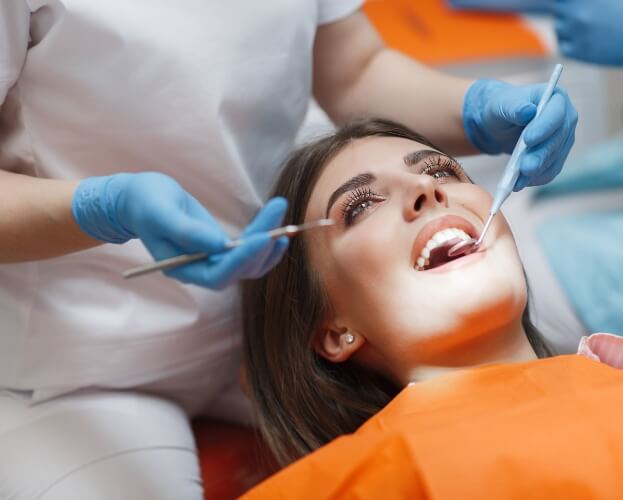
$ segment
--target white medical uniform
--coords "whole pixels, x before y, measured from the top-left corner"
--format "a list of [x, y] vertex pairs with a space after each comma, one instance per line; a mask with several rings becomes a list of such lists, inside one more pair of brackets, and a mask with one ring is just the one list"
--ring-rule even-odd
[[[161, 171], [175, 178], [213, 213], [232, 235], [248, 223], [266, 198], [277, 168], [291, 148], [306, 111], [311, 90], [312, 48], [317, 25], [335, 21], [355, 11], [363, 0], [105, 0], [0, 0], [0, 168], [43, 178], [76, 179], [119, 172]], [[121, 271], [152, 260], [138, 240], [122, 245], [106, 245], [47, 261], [0, 265], [0, 389], [0, 499], [133, 498], [201, 498], [198, 486], [187, 494], [156, 486], [164, 481], [182, 485], [199, 472], [172, 466], [181, 454], [180, 464], [196, 463], [187, 417], [201, 414], [244, 420], [248, 410], [237, 388], [240, 336], [237, 289], [215, 292], [179, 283], [156, 274], [124, 282]], [[126, 451], [163, 448], [176, 455], [150, 461]], [[110, 467], [97, 487], [89, 482], [99, 477], [88, 463]], [[116, 460], [120, 457], [147, 468], [133, 473], [133, 465]], [[94, 490], [85, 495], [79, 484], [82, 479]], [[14, 459], [38, 453], [36, 461]], [[123, 479], [111, 489], [114, 476]]]

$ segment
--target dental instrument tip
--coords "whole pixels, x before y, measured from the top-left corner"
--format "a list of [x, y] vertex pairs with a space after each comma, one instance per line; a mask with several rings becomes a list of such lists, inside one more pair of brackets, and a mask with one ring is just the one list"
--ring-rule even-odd
[[299, 226], [301, 228], [305, 227], [306, 228], [319, 227], [330, 226], [335, 225], [335, 220], [331, 219], [321, 219], [307, 223], [305, 223]]
[[481, 232], [480, 236], [476, 242], [476, 246], [480, 246], [481, 245], [488, 230], [497, 212], [496, 211], [492, 211], [489, 215], [482, 232]]
[[480, 235], [478, 239], [471, 238], [457, 243], [450, 248], [447, 253], [448, 257], [457, 257], [461, 255], [464, 255], [475, 252], [480, 246], [482, 244], [485, 235], [496, 213], [497, 212], [491, 212]]
[[301, 232], [305, 231], [319, 227], [325, 227], [334, 225], [335, 221], [332, 219], [318, 219], [320, 220], [312, 221], [308, 222], [297, 225], [288, 225], [284, 227], [268, 232], [273, 238], [285, 235], [286, 236], [295, 236]]

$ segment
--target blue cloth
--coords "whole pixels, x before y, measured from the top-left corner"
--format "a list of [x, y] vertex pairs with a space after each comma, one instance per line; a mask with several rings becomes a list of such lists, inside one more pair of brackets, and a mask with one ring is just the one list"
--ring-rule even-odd
[[[623, 212], [601, 212], [552, 219], [537, 227], [537, 233], [547, 258], [568, 297], [582, 320], [591, 330], [623, 334], [623, 241]], [[561, 174], [548, 185], [536, 188], [533, 192], [536, 200], [552, 198], [602, 190], [623, 189], [623, 138], [617, 138], [598, 145], [568, 163]]]
[[537, 228], [537, 234], [547, 257], [551, 265], [579, 316], [591, 332], [607, 332], [623, 335], [623, 211], [587, 214], [560, 218], [546, 222]]
[[535, 188], [532, 192], [536, 199], [567, 195], [598, 190], [607, 190], [623, 188], [623, 138], [617, 138], [595, 146], [567, 163], [561, 173], [549, 184]]

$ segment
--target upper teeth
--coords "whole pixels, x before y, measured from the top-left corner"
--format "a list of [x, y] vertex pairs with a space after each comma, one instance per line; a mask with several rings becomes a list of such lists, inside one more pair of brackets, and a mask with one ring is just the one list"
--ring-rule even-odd
[[453, 239], [459, 238], [463, 240], [467, 240], [472, 238], [464, 231], [457, 228], [447, 228], [440, 231], [436, 232], [426, 244], [416, 262], [416, 269], [420, 270], [428, 264], [430, 253], [433, 249], [444, 244]]

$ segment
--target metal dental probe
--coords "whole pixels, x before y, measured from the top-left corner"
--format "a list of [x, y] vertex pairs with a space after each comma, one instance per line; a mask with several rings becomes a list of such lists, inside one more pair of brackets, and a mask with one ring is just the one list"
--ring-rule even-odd
[[[164, 270], [202, 260], [227, 250], [240, 246], [245, 241], [245, 237], [229, 241], [225, 244], [222, 251], [211, 254], [202, 253], [185, 254], [163, 260], [150, 264], [130, 269], [122, 273], [125, 279], [136, 277], [153, 272]], [[321, 219], [297, 225], [288, 225], [271, 230], [267, 233], [273, 240], [282, 236], [294, 237], [304, 231], [320, 227], [326, 227], [334, 225], [335, 221], [331, 219]]]
[[[493, 219], [504, 202], [512, 192], [520, 173], [518, 160], [527, 147], [524, 140], [524, 135], [526, 127], [525, 126], [514, 149], [502, 176], [497, 186], [493, 202], [485, 225], [478, 239], [471, 238], [460, 242], [452, 246], [448, 251], [448, 257], [455, 257], [460, 255], [474, 252], [481, 245]], [[551, 97], [560, 77], [563, 67], [561, 64], [557, 64], [552, 73], [545, 89], [539, 101], [534, 119], [540, 115], [543, 109]]]

